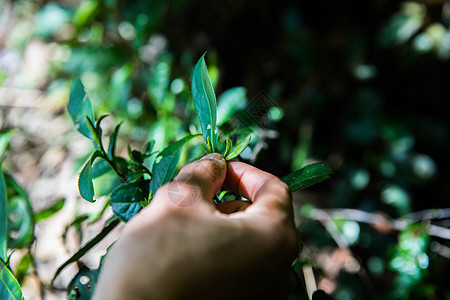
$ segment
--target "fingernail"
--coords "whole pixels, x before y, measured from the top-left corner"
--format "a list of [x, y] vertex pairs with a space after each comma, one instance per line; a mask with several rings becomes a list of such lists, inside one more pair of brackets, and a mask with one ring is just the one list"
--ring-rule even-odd
[[199, 160], [202, 160], [207, 159], [216, 161], [221, 163], [225, 161], [222, 155], [218, 153], [211, 153], [209, 154], [208, 154], [204, 156]]

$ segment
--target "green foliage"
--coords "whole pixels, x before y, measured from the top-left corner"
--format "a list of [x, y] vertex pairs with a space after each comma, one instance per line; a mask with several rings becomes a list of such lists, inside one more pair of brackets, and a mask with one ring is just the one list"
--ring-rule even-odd
[[[217, 110], [218, 139], [215, 151], [228, 155], [234, 147], [251, 136], [251, 141], [240, 157], [262, 168], [281, 175], [298, 169], [310, 161], [323, 161], [335, 171], [334, 180], [300, 195], [299, 210], [306, 213], [298, 230], [312, 261], [317, 282], [324, 276], [338, 286], [333, 293], [339, 299], [385, 298], [404, 287], [412, 299], [424, 299], [435, 293], [438, 299], [450, 295], [445, 279], [449, 277], [449, 260], [442, 249], [448, 248], [448, 240], [434, 235], [425, 245], [429, 266], [420, 270], [420, 278], [412, 280], [407, 268], [393, 268], [392, 261], [400, 256], [405, 267], [424, 255], [405, 255], [413, 250], [404, 248], [396, 231], [406, 231], [396, 223], [415, 211], [447, 206], [448, 175], [444, 166], [449, 165], [448, 104], [449, 86], [447, 82], [450, 59], [448, 5], [443, 1], [364, 2], [347, 5], [333, 1], [324, 6], [314, 2], [287, 2], [274, 6], [267, 2], [251, 5], [210, 1], [191, 2], [135, 1], [124, 3], [114, 0], [72, 3], [7, 1], [3, 11], [11, 21], [4, 34], [5, 53], [29, 53], [38, 39], [41, 46], [52, 46], [52, 64], [38, 75], [43, 84], [32, 83], [29, 74], [10, 77], [9, 56], [0, 73], [0, 81], [5, 87], [21, 85], [47, 91], [52, 99], [61, 97], [75, 77], [83, 79], [96, 112], [112, 112], [124, 122], [110, 139], [106, 154], [108, 161], [101, 157], [96, 158], [90, 173], [95, 189], [91, 199], [107, 196], [119, 185], [151, 179], [156, 158], [168, 144], [188, 134], [197, 134], [202, 127], [195, 117], [189, 87], [199, 49], [208, 44], [208, 75], [218, 97]], [[328, 228], [317, 222], [321, 206], [330, 213], [338, 235], [342, 234], [344, 242], [353, 236], [350, 250], [367, 269], [353, 274], [342, 269], [337, 278], [331, 278], [315, 255], [337, 245]], [[331, 213], [342, 208], [356, 209], [377, 219], [382, 215], [392, 221], [381, 230], [378, 225], [364, 224], [354, 216]], [[23, 129], [9, 129], [16, 124], [2, 114], [9, 110], [7, 101], [1, 112], [0, 154], [12, 136]], [[183, 147], [176, 169], [203, 154], [195, 139]], [[129, 143], [138, 148], [148, 140], [156, 140], [151, 152], [130, 150], [130, 158], [117, 157]], [[446, 227], [447, 218], [413, 219], [425, 229], [429, 237], [432, 226]], [[74, 227], [97, 220], [100, 212], [75, 217]], [[258, 112], [261, 89], [269, 103], [258, 120], [249, 112]], [[6, 173], [21, 168], [10, 168], [18, 152], [3, 156]], [[78, 123], [86, 134], [94, 138], [87, 121], [80, 118]], [[213, 139], [206, 137], [204, 145], [208, 154], [213, 148]], [[226, 12], [226, 18], [218, 20], [212, 17], [217, 10]], [[217, 198], [221, 201], [234, 198], [224, 190]], [[200, 20], [194, 28], [185, 20]], [[17, 196], [11, 187], [7, 187], [11, 199]], [[142, 201], [143, 206], [151, 201], [151, 193]], [[246, 133], [234, 134], [241, 127], [248, 128]], [[62, 112], [60, 106], [51, 112]], [[236, 84], [247, 87], [229, 88]], [[61, 101], [44, 103], [52, 105]], [[91, 123], [96, 123], [92, 114]]]
[[7, 300], [15, 300], [24, 299], [19, 284], [11, 270], [8, 264], [7, 249], [8, 249], [9, 225], [7, 217], [8, 212], [7, 207], [8, 207], [6, 187], [0, 164], [0, 280], [0, 298]]
[[[93, 179], [102, 175], [109, 170], [108, 165], [122, 181], [110, 194], [110, 204], [114, 213], [120, 220], [127, 222], [143, 208], [148, 205], [152, 197], [162, 185], [170, 181], [173, 177], [179, 164], [184, 146], [191, 140], [198, 136], [198, 134], [189, 134], [167, 146], [155, 155], [150, 172], [144, 164], [146, 159], [153, 156], [156, 152], [152, 152], [155, 142], [152, 140], [144, 146], [143, 151], [133, 150], [128, 146], [129, 161], [115, 155], [116, 144], [121, 123], [116, 126], [110, 138], [108, 152], [105, 151], [102, 140], [103, 131], [101, 127], [101, 121], [105, 118], [104, 114], [95, 121], [87, 115], [83, 116], [80, 107], [83, 107], [89, 98], [81, 82], [77, 79], [72, 87], [69, 104], [69, 109], [75, 124], [81, 133], [93, 140], [96, 149], [84, 166], [80, 173], [78, 182], [80, 194], [84, 199], [92, 202], [95, 195]], [[207, 70], [203, 55], [195, 67], [193, 78], [192, 91], [195, 109], [199, 118], [204, 140], [203, 149], [208, 153], [214, 152], [219, 148], [217, 144], [218, 140], [217, 114], [216, 97]], [[304, 188], [329, 178], [331, 171], [323, 165], [315, 164], [288, 176], [288, 181], [293, 191], [300, 188]], [[58, 269], [54, 278], [69, 264], [76, 261], [104, 237], [118, 222], [114, 221], [105, 227], [99, 235], [84, 246]], [[234, 159], [240, 155], [249, 144], [251, 140], [251, 135], [250, 134], [233, 148], [233, 142], [229, 137], [225, 137], [225, 149], [224, 156], [226, 160]], [[85, 120], [91, 135], [80, 131], [79, 120]], [[163, 96], [163, 92], [154, 90], [153, 96], [158, 106], [163, 104], [158, 100]], [[222, 191], [215, 201], [222, 201], [227, 191]], [[96, 158], [101, 158], [100, 163], [93, 164]], [[248, 132], [248, 129], [239, 129], [241, 133]], [[232, 93], [242, 93], [242, 90], [236, 90]], [[229, 113], [224, 115], [229, 117], [233, 114]]]
[[408, 299], [413, 287], [418, 284], [425, 275], [426, 277], [426, 270], [429, 265], [429, 257], [427, 253], [428, 245], [429, 247], [430, 238], [426, 231], [426, 227], [421, 224], [412, 224], [404, 229], [399, 235], [399, 242], [395, 249], [394, 255], [390, 261], [390, 266], [399, 275], [394, 283], [394, 287], [392, 291], [392, 297], [395, 298]]

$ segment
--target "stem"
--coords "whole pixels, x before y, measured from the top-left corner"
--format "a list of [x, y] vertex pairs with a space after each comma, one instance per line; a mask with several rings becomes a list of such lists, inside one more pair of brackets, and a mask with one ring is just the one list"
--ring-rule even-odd
[[126, 182], [126, 177], [118, 170], [113, 162], [113, 161], [110, 160], [104, 151], [103, 147], [101, 147], [102, 154], [102, 158], [104, 158], [115, 172], [120, 178], [121, 176], [122, 181]]

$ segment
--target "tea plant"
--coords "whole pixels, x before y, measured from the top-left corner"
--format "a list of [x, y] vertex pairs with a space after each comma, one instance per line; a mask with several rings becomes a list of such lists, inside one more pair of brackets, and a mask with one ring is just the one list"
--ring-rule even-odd
[[[107, 173], [113, 172], [117, 179], [115, 186], [107, 192], [108, 200], [107, 205], [110, 205], [114, 214], [106, 223], [100, 233], [82, 247], [77, 252], [58, 268], [51, 284], [65, 267], [78, 260], [98, 243], [121, 222], [127, 222], [143, 208], [151, 202], [152, 197], [162, 185], [172, 180], [179, 165], [184, 146], [194, 140], [198, 140], [200, 133], [189, 134], [158, 151], [154, 149], [155, 141], [148, 141], [141, 150], [132, 149], [128, 145], [128, 157], [124, 158], [116, 154], [117, 142], [121, 123], [117, 124], [109, 139], [109, 143], [105, 144], [102, 123], [108, 115], [102, 115], [95, 119], [90, 99], [81, 81], [77, 78], [71, 86], [68, 111], [78, 131], [93, 142], [95, 149], [81, 170], [78, 180], [78, 186], [81, 197], [90, 202], [95, 202], [94, 197], [99, 195], [95, 193], [93, 180]], [[216, 96], [209, 77], [205, 60], [203, 55], [196, 64], [192, 79], [192, 91], [194, 106], [199, 119], [203, 140], [201, 146], [206, 154], [221, 151], [226, 160], [236, 159], [250, 143], [253, 130], [242, 128], [226, 133], [218, 127]], [[305, 188], [328, 179], [332, 171], [323, 164], [315, 163], [283, 177], [282, 180], [286, 182], [292, 191]], [[10, 294], [1, 299], [21, 299], [20, 286], [9, 268], [6, 253], [6, 219], [3, 207], [0, 211], [0, 237], [2, 272], [3, 283], [0, 287], [2, 294], [5, 290]], [[83, 266], [68, 286], [68, 299], [89, 299], [94, 290], [99, 270], [92, 270]], [[222, 189], [213, 200], [217, 202], [233, 200], [239, 196]], [[6, 201], [4, 183], [0, 188], [0, 204], [5, 206]], [[79, 280], [86, 277], [90, 279], [88, 284]], [[87, 219], [81, 217], [75, 222], [82, 222]], [[98, 219], [104, 210], [92, 219]]]

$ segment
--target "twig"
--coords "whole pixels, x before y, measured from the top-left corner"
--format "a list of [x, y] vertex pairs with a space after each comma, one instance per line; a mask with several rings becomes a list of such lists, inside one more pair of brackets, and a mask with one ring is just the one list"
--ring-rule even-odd
[[308, 299], [312, 299], [312, 296], [315, 290], [317, 290], [317, 287], [314, 274], [313, 269], [311, 265], [304, 265], [302, 268], [303, 273], [305, 281], [306, 289], [308, 297]]
[[[351, 250], [347, 241], [343, 235], [339, 230], [337, 226], [333, 221], [330, 213], [326, 210], [318, 209], [314, 210], [313, 218], [321, 222], [327, 231], [336, 243], [339, 248], [347, 250], [355, 260], [358, 265], [358, 269], [357, 273], [361, 279], [362, 282], [370, 292], [371, 298], [374, 299], [379, 299], [378, 294], [374, 286], [367, 275], [365, 268], [355, 256]], [[361, 219], [365, 219], [363, 217], [368, 217], [365, 215], [360, 215]]]
[[[447, 218], [450, 211], [450, 209], [443, 209], [439, 211], [439, 215], [435, 212], [439, 210], [428, 210], [416, 212], [399, 219], [392, 219], [379, 214], [367, 212], [355, 209], [315, 209], [313, 214], [312, 219], [320, 221], [329, 221], [331, 217], [341, 217], [350, 220], [373, 225], [387, 227], [392, 230], [398, 231], [402, 230], [411, 224], [420, 221], [428, 221], [434, 219], [438, 219]], [[429, 235], [445, 239], [450, 240], [450, 229], [432, 224], [428, 224], [426, 230]], [[336, 241], [339, 245], [340, 242]]]

